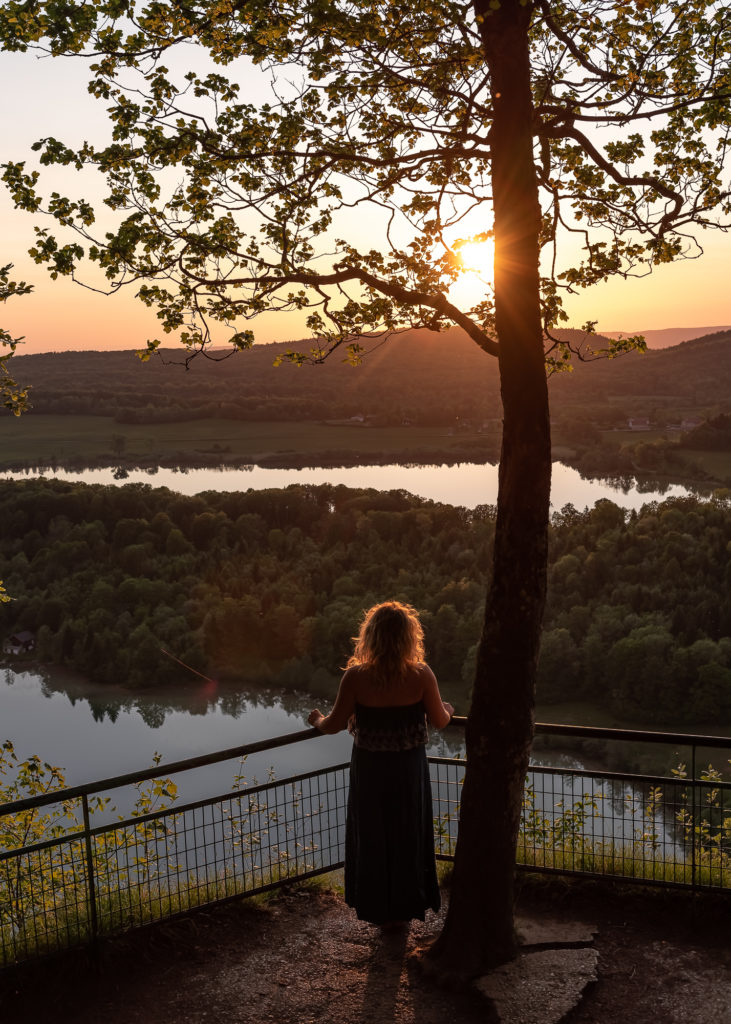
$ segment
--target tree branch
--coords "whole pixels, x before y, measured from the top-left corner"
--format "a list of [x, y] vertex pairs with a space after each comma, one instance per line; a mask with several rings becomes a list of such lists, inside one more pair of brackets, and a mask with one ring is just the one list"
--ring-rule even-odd
[[667, 185], [661, 179], [648, 175], [623, 175], [610, 160], [602, 154], [592, 142], [581, 132], [573, 126], [566, 126], [562, 128], [553, 128], [541, 133], [546, 136], [556, 138], [569, 138], [574, 139], [594, 162], [599, 167], [618, 184], [624, 186], [644, 186], [652, 189], [670, 201], [674, 204], [673, 210], [663, 215], [660, 224], [660, 234], [664, 233], [670, 222], [678, 216], [682, 208], [684, 200], [683, 196]]
[[[351, 281], [359, 281], [366, 286], [403, 304], [413, 306], [425, 306], [450, 319], [459, 326], [487, 353], [493, 356], [498, 356], [499, 346], [483, 329], [439, 292], [434, 294], [406, 287], [397, 283], [384, 280], [364, 269], [348, 267], [325, 274], [316, 274], [304, 272], [288, 272], [281, 277], [258, 276], [227, 278], [225, 283], [228, 288], [249, 285], [278, 288], [290, 284], [299, 284], [317, 289], [330, 285], [338, 285]], [[213, 287], [221, 283], [197, 276], [181, 264], [180, 269], [189, 278], [201, 285]]]

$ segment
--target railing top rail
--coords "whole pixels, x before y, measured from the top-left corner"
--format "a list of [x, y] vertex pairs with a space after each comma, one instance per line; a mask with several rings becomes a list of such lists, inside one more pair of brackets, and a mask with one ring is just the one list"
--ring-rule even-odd
[[536, 723], [535, 730], [536, 734], [551, 734], [582, 738], [600, 738], [618, 741], [636, 741], [682, 746], [691, 746], [713, 748], [731, 748], [731, 736], [720, 736], [625, 729], [583, 726], [561, 725], [546, 723]]
[[[206, 766], [322, 736], [316, 728], [309, 728], [250, 743], [195, 757], [159, 765], [37, 796], [0, 804], [0, 816], [66, 801], [176, 773]], [[592, 738], [649, 742], [686, 746], [717, 748], [731, 748], [731, 737], [649, 731], [541, 723], [536, 723], [535, 730], [536, 734], [548, 734], [587, 739]], [[465, 716], [454, 716], [450, 724], [463, 728], [467, 721]]]
[[[731, 748], [731, 736], [721, 736], [653, 731], [602, 727], [572, 725], [536, 722], [535, 727], [535, 734], [548, 734], [587, 739], [596, 738], [615, 740], [658, 743], [685, 746]], [[450, 723], [463, 728], [467, 722], [466, 716], [453, 716]]]
[[0, 816], [45, 805], [60, 803], [86, 795], [90, 795], [192, 769], [203, 767], [224, 761], [318, 737], [324, 735], [314, 728], [308, 728], [303, 730], [214, 752], [204, 755], [168, 763], [162, 763], [152, 768], [147, 768], [117, 776], [80, 785], [38, 796], [15, 801], [0, 805]]

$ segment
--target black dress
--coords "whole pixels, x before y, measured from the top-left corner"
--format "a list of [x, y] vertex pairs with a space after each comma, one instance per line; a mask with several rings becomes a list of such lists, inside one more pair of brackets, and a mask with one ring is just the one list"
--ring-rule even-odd
[[356, 910], [358, 918], [375, 924], [424, 918], [426, 909], [439, 910], [440, 898], [435, 864], [432, 802], [426, 750], [427, 731], [424, 704], [420, 701], [415, 704], [392, 707], [367, 707], [356, 703], [354, 741], [351, 763], [346, 832], [345, 895], [347, 904]]

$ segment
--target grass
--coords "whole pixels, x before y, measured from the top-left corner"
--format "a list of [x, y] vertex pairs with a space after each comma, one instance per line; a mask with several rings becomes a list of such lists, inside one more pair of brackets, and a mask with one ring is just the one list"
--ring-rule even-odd
[[[239, 898], [265, 901], [290, 881], [310, 887], [328, 886], [321, 878], [332, 873], [328, 870], [300, 881], [299, 871], [315, 870], [311, 864], [290, 865], [286, 860], [243, 874], [225, 870], [202, 879], [193, 874], [176, 882], [135, 884], [123, 890], [104, 893], [97, 897], [96, 907], [99, 937], [109, 937], [193, 912], [213, 904]], [[74, 893], [67, 903], [54, 898], [46, 906], [38, 907], [21, 927], [15, 927], [0, 918], [0, 968], [40, 957], [65, 949], [71, 949], [90, 943], [93, 939], [86, 893]]]
[[[518, 865], [537, 871], [546, 870], [567, 873], [578, 872], [629, 881], [689, 886], [693, 883], [692, 862], [656, 857], [643, 848], [641, 857], [636, 855], [636, 843], [621, 844], [583, 841], [566, 848], [518, 847]], [[731, 890], [731, 865], [727, 854], [703, 854], [696, 863], [695, 882], [699, 889]]]
[[[309, 422], [259, 422], [205, 419], [179, 423], [157, 424], [118, 424], [111, 417], [44, 415], [29, 413], [19, 418], [7, 417], [0, 420], [0, 437], [2, 441], [2, 466], [74, 459], [95, 461], [104, 458], [114, 464], [134, 459], [153, 460], [182, 454], [186, 459], [207, 458], [256, 461], [274, 455], [315, 455], [336, 451], [362, 456], [419, 451], [463, 454], [465, 446], [475, 445], [475, 449], [486, 449], [491, 443], [487, 436], [474, 433], [449, 434], [445, 427], [358, 427]], [[123, 439], [122, 455], [115, 453], [114, 437]]]

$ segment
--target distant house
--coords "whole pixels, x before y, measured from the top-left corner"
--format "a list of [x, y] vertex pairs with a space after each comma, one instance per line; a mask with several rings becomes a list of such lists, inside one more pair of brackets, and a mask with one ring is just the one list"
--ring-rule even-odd
[[651, 428], [649, 418], [630, 418], [628, 421], [628, 428], [633, 431], [649, 431]]
[[35, 636], [31, 631], [24, 630], [12, 635], [6, 639], [3, 648], [5, 653], [14, 654], [30, 653], [35, 648]]
[[359, 413], [348, 418], [330, 419], [323, 421], [324, 425], [341, 427], [345, 426], [350, 427], [366, 427], [370, 426], [369, 418], [363, 414]]
[[680, 426], [680, 430], [687, 432], [695, 429], [701, 425], [704, 421], [701, 417], [689, 417], [682, 420]]

